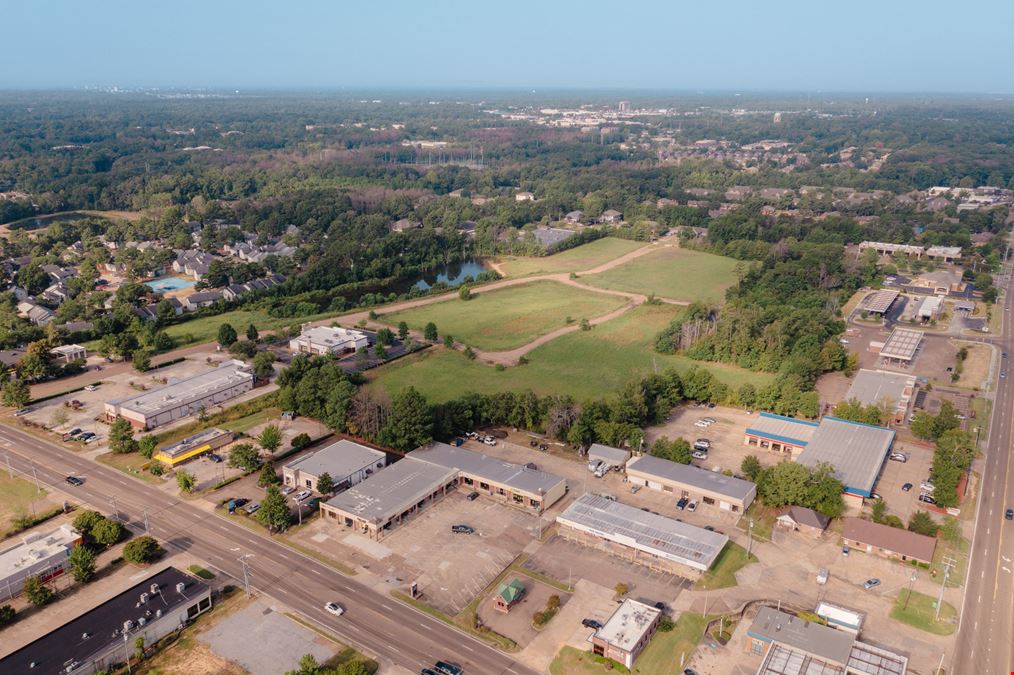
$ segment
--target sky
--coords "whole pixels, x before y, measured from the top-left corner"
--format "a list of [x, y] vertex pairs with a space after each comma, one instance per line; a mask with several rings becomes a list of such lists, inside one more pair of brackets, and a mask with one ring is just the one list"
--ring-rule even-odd
[[964, 5], [936, 0], [584, 0], [514, 0], [507, 2], [432, 0], [174, 0], [167, 2], [104, 0], [9, 0], [3, 7], [5, 65], [0, 71], [0, 88], [68, 88], [94, 86], [248, 89], [640, 89], [717, 91], [1014, 93], [1014, 1], [988, 0]]

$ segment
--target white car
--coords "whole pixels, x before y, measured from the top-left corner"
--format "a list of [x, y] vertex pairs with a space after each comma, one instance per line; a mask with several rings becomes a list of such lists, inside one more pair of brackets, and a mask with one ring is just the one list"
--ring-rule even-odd
[[691, 454], [694, 459], [704, 460], [708, 458], [708, 454], [707, 451], [696, 450]]
[[710, 426], [710, 423], [701, 420], [698, 421], [693, 424], [697, 427], [702, 428], [706, 428]]
[[930, 493], [934, 492], [935, 488], [934, 484], [928, 481], [922, 481], [920, 485], [921, 490], [926, 491], [924, 492]]
[[305, 500], [311, 496], [311, 492], [306, 490], [297, 493], [293, 496], [293, 500], [298, 503]]
[[291, 486], [286, 486], [280, 489], [281, 494], [286, 495], [286, 496], [290, 494], [295, 491], [295, 488]]
[[84, 387], [84, 390], [87, 391], [91, 392], [96, 391], [98, 387], [96, 385], [92, 384]]
[[339, 616], [343, 615], [345, 610], [342, 606], [334, 602], [329, 602], [324, 605], [325, 611], [335, 616]]
[[690, 512], [695, 512], [698, 505], [698, 500], [693, 499], [686, 505], [686, 510]]

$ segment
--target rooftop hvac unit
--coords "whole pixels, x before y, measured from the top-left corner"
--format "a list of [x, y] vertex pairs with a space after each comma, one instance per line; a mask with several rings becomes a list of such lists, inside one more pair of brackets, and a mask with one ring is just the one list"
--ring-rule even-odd
[[123, 627], [123, 631], [124, 633], [128, 633], [133, 627], [133, 621], [128, 619], [129, 620], [124, 621]]
[[86, 632], [83, 632], [81, 636], [82, 641], [83, 640], [87, 640], [90, 636], [90, 634]]
[[139, 627], [143, 627], [147, 622], [146, 618], [142, 616], [143, 617], [139, 617], [138, 621], [138, 625]]
[[162, 616], [162, 611], [161, 609], [157, 609], [155, 613], [155, 615], [156, 619], [160, 619]]
[[150, 586], [149, 591], [151, 594], [155, 594], [159, 592], [159, 585], [153, 582]]
[[142, 604], [146, 604], [150, 595], [146, 592], [142, 592], [140, 595], [140, 603]]
[[186, 586], [184, 582], [178, 582], [175, 587], [176, 592], [180, 594], [182, 594]]

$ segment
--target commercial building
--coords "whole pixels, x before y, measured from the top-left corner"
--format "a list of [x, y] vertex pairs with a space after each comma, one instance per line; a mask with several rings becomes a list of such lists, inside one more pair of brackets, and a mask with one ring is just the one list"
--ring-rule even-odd
[[846, 400], [856, 400], [864, 406], [871, 405], [882, 406], [893, 412], [893, 423], [904, 423], [916, 394], [917, 381], [915, 376], [888, 371], [861, 369], [856, 375], [846, 396]]
[[746, 651], [764, 657], [756, 675], [785, 675], [789, 673], [800, 673], [827, 675], [904, 675], [907, 669], [907, 658], [884, 649], [860, 641], [855, 633], [810, 622], [788, 613], [762, 606], [747, 633]]
[[338, 355], [353, 352], [363, 347], [367, 347], [369, 343], [367, 334], [361, 331], [335, 327], [317, 326], [319, 327], [304, 327], [300, 336], [290, 340], [289, 347], [291, 351], [316, 355]]
[[910, 365], [915, 358], [920, 347], [924, 336], [922, 331], [902, 328], [895, 328], [881, 349], [879, 355], [886, 363], [896, 365], [905, 366]]
[[772, 451], [789, 455], [794, 458], [801, 454], [811, 440], [819, 427], [819, 423], [789, 417], [767, 412], [761, 412], [753, 421], [750, 427], [745, 430], [744, 445], [752, 445]]
[[949, 262], [960, 260], [962, 256], [962, 251], [961, 247], [955, 246], [931, 246], [926, 249], [926, 254], [927, 258]]
[[776, 524], [780, 527], [788, 530], [802, 532], [814, 537], [820, 537], [826, 529], [830, 522], [830, 518], [812, 509], [799, 506], [789, 506], [776, 518]]
[[594, 443], [588, 448], [588, 457], [589, 461], [599, 461], [603, 462], [611, 468], [616, 468], [623, 467], [629, 459], [631, 454], [629, 451], [600, 444]]
[[70, 550], [82, 541], [81, 534], [70, 525], [66, 524], [49, 532], [36, 532], [23, 537], [22, 542], [0, 552], [0, 597], [12, 598], [20, 593], [27, 578], [40, 575], [44, 581], [60, 576], [69, 568], [68, 558]]
[[162, 387], [123, 399], [112, 400], [105, 403], [105, 419], [111, 422], [120, 417], [128, 420], [134, 428], [145, 430], [154, 428], [214, 407], [243, 394], [253, 389], [254, 378], [252, 366], [237, 360], [227, 360], [217, 368], [185, 379], [173, 381]]
[[875, 250], [877, 254], [883, 256], [901, 254], [908, 256], [914, 256], [917, 258], [921, 258], [925, 250], [923, 247], [914, 245], [897, 244], [882, 242], [862, 241], [858, 247], [860, 252], [870, 249]]
[[943, 306], [943, 299], [938, 296], [928, 296], [921, 301], [916, 313], [919, 320], [925, 323], [934, 320], [940, 313]]
[[723, 510], [735, 512], [744, 512], [756, 497], [756, 486], [752, 482], [699, 468], [692, 465], [686, 465], [647, 455], [630, 459], [626, 466], [627, 480], [634, 485], [642, 485], [653, 489], [671, 493], [678, 499], [684, 497], [698, 499], [706, 505], [716, 505]]
[[650, 568], [693, 578], [710, 569], [729, 540], [727, 536], [591, 494], [584, 494], [572, 503], [556, 519], [561, 536], [585, 545]]
[[940, 296], [949, 296], [968, 297], [968, 286], [960, 272], [944, 270], [938, 270], [931, 272], [925, 272], [903, 284], [905, 290], [916, 293]]
[[862, 628], [865, 617], [864, 613], [822, 601], [818, 603], [815, 613], [826, 621], [832, 627], [858, 635]]
[[867, 312], [883, 315], [888, 311], [900, 294], [898, 290], [880, 290], [871, 294], [864, 299], [861, 308]]
[[441, 466], [409, 456], [392, 464], [369, 478], [339, 494], [320, 506], [325, 519], [333, 521], [375, 539], [380, 539], [388, 531], [455, 488], [457, 484], [457, 470]]
[[593, 653], [620, 663], [629, 670], [638, 656], [647, 645], [657, 628], [662, 613], [659, 609], [629, 598], [624, 600], [602, 627], [592, 635]]
[[69, 363], [78, 360], [83, 360], [87, 358], [87, 351], [85, 347], [75, 344], [58, 346], [49, 352], [56, 359], [64, 363]]
[[903, 561], [914, 561], [928, 564], [932, 563], [936, 545], [936, 538], [897, 528], [875, 523], [859, 518], [849, 517], [843, 519], [843, 527], [842, 536], [845, 543], [852, 548]]
[[410, 457], [455, 470], [458, 476], [458, 483], [468, 489], [477, 490], [489, 497], [514, 506], [541, 513], [554, 504], [566, 494], [567, 488], [565, 479], [549, 473], [508, 462], [479, 453], [442, 443], [436, 442], [411, 452]]
[[524, 585], [518, 578], [514, 578], [509, 582], [505, 582], [501, 584], [493, 598], [494, 609], [502, 613], [506, 614], [524, 597], [526, 590]]
[[334, 487], [333, 492], [341, 492], [359, 483], [387, 465], [386, 453], [343, 439], [320, 450], [291, 462], [283, 467], [283, 481], [285, 485], [298, 488], [307, 488], [317, 492], [317, 483], [321, 475], [328, 473]]
[[211, 588], [201, 581], [170, 566], [98, 606], [75, 618], [0, 660], [0, 673], [34, 673], [74, 675], [89, 675], [100, 672], [110, 672], [125, 661], [125, 650], [133, 651], [135, 641], [142, 637], [145, 645], [151, 645], [184, 626], [212, 607]]
[[226, 445], [232, 441], [234, 437], [232, 432], [216, 428], [211, 428], [181, 440], [156, 452], [152, 458], [171, 467], [175, 466], [213, 451]]

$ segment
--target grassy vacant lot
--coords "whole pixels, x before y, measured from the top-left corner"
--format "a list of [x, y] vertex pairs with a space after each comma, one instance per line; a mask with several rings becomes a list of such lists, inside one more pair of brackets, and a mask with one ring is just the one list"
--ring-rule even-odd
[[551, 256], [539, 257], [508, 257], [501, 261], [499, 266], [508, 277], [520, 277], [538, 274], [578, 272], [591, 269], [646, 245], [647, 243], [606, 237]]
[[102, 454], [97, 457], [98, 461], [132, 476], [156, 485], [160, 485], [164, 482], [162, 478], [151, 474], [142, 468], [151, 462], [137, 452], [121, 454], [114, 453], [110, 451]]
[[954, 621], [956, 614], [954, 607], [946, 602], [942, 605], [939, 623], [935, 619], [935, 598], [918, 592], [912, 592], [906, 608], [905, 600], [909, 593], [909, 589], [902, 589], [890, 614], [891, 618], [928, 632], [938, 635], [951, 635], [957, 627]]
[[11, 478], [5, 469], [0, 475], [0, 537], [12, 528], [15, 518], [22, 515], [31, 515], [31, 505], [33, 501], [42, 500], [46, 494], [45, 490], [40, 494], [33, 482], [17, 477]]
[[770, 382], [773, 376], [722, 364], [698, 362], [679, 356], [656, 354], [652, 347], [654, 335], [681, 310], [669, 305], [639, 307], [590, 331], [568, 333], [528, 353], [530, 363], [500, 371], [466, 358], [460, 353], [437, 348], [404, 358], [369, 372], [374, 385], [394, 394], [410, 384], [434, 401], [445, 401], [469, 391], [492, 393], [530, 389], [541, 395], [568, 394], [579, 400], [605, 397], [615, 392], [626, 383], [649, 374], [656, 368], [660, 371], [670, 367], [683, 371], [696, 364], [708, 369], [721, 381], [734, 388], [750, 381], [760, 388]]
[[981, 389], [988, 373], [993, 351], [990, 346], [961, 341], [954, 343], [956, 348], [960, 350], [963, 347], [967, 349], [968, 355], [963, 365], [961, 374], [955, 385], [961, 387], [973, 389]]
[[591, 319], [609, 312], [623, 305], [625, 301], [623, 297], [598, 293], [551, 281], [538, 281], [532, 283], [474, 295], [470, 301], [463, 301], [456, 298], [399, 312], [384, 315], [383, 320], [393, 325], [405, 320], [412, 329], [422, 330], [429, 321], [435, 323], [441, 334], [451, 334], [455, 339], [479, 349], [490, 351], [508, 350], [522, 346], [543, 334], [567, 325], [567, 316], [577, 323], [583, 318]]
[[[630, 671], [619, 663], [609, 661], [603, 657], [595, 655], [588, 651], [582, 651], [570, 646], [564, 646], [550, 665], [549, 669], [550, 675], [595, 675], [609, 673], [629, 673]], [[637, 672], [648, 672], [639, 668]], [[657, 671], [661, 673], [669, 671]]]
[[703, 636], [709, 621], [718, 617], [684, 612], [676, 619], [674, 631], [666, 632], [657, 632], [634, 665], [635, 672], [647, 675], [665, 675], [681, 672], [679, 668], [681, 656], [689, 659]]
[[703, 575], [695, 584], [695, 589], [701, 590], [706, 589], [717, 589], [731, 587], [737, 585], [735, 573], [749, 562], [757, 562], [757, 557], [751, 554], [748, 561], [746, 549], [739, 545], [730, 541], [719, 555], [712, 569]]
[[737, 282], [735, 271], [737, 260], [692, 250], [665, 247], [602, 273], [582, 278], [586, 283], [604, 288], [648, 294], [653, 293], [659, 296], [684, 301], [698, 300], [711, 304], [721, 303], [725, 296], [725, 290]]

